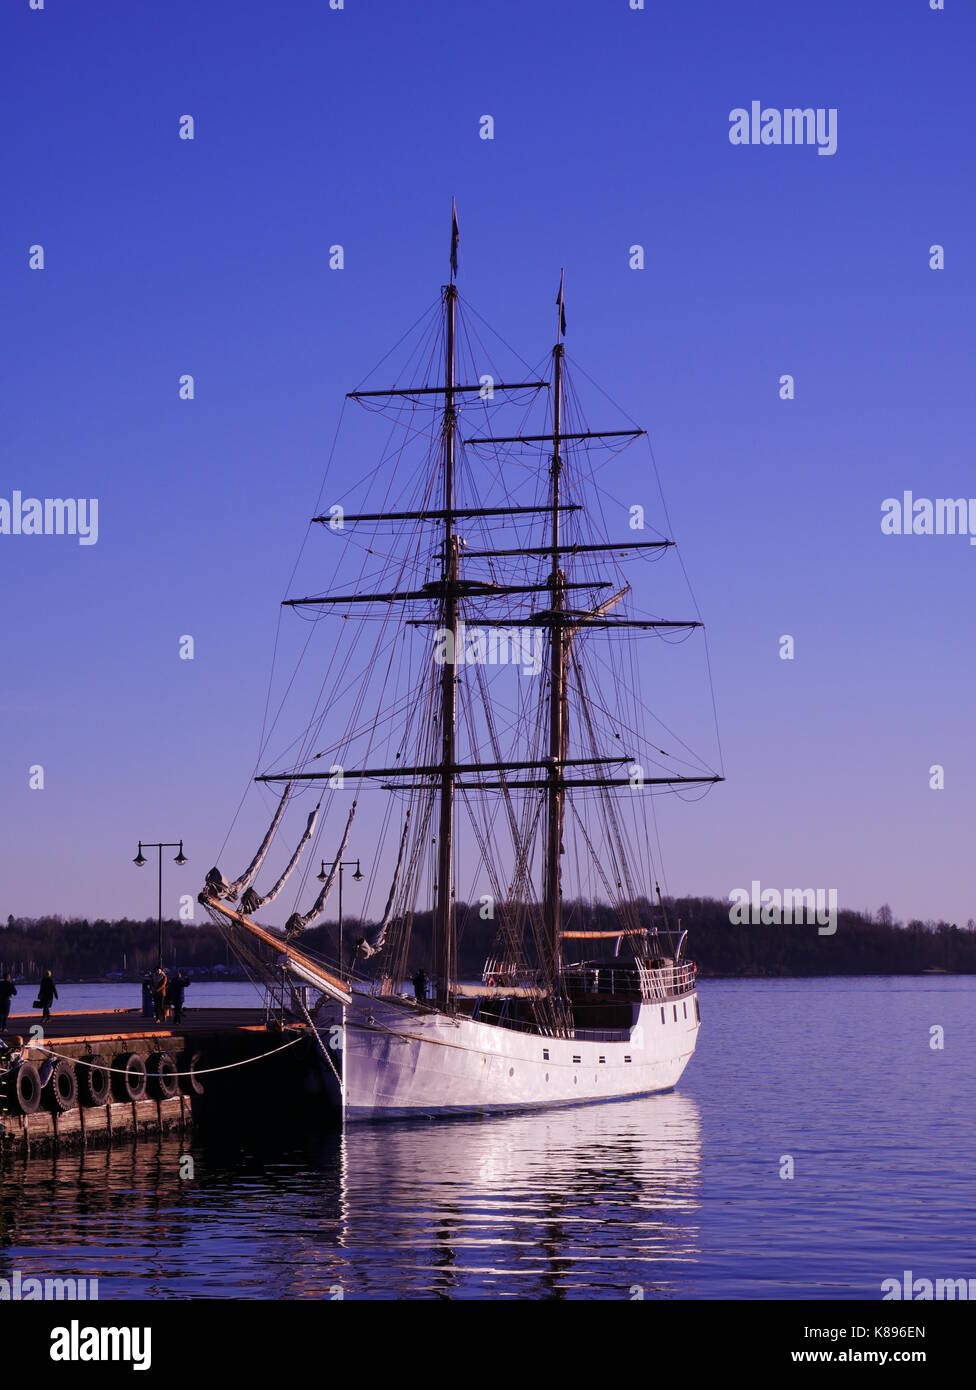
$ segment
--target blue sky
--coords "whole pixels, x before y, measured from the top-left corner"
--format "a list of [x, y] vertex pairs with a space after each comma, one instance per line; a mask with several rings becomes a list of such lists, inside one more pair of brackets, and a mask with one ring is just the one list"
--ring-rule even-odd
[[[769, 2], [629, 5], [624, 1], [476, 5], [325, 3], [47, 4], [41, 13], [10, 0], [0, 17], [4, 57], [0, 493], [99, 498], [99, 543], [0, 535], [4, 636], [0, 696], [0, 913], [149, 914], [152, 886], [130, 866], [137, 838], [184, 838], [192, 861], [178, 887], [193, 893], [221, 845], [257, 754], [280, 599], [318, 493], [342, 398], [430, 302], [445, 277], [451, 196], [462, 219], [461, 292], [533, 363], [550, 345], [558, 268], [566, 267], [570, 353], [650, 432], [677, 538], [707, 623], [728, 782], [697, 807], [661, 807], [669, 888], [720, 896], [750, 883], [836, 887], [842, 904], [961, 921], [976, 915], [972, 874], [974, 550], [960, 537], [882, 537], [879, 511], [886, 496], [970, 497], [974, 404], [972, 4]], [[770, 107], [837, 107], [838, 149], [731, 146], [728, 112], [755, 99]], [[639, 499], [649, 485], [646, 455], [625, 454], [616, 492]], [[266, 801], [238, 823], [225, 869], [247, 860]], [[195, 635], [195, 661], [177, 660], [180, 634]], [[194, 373], [196, 399], [178, 400], [182, 372]], [[930, 244], [946, 246], [946, 269], [929, 270]], [[795, 376], [796, 400], [779, 400], [780, 374]], [[796, 660], [778, 659], [782, 633], [796, 638]], [[929, 790], [929, 766], [945, 766], [945, 790]], [[45, 270], [27, 269], [32, 244], [45, 246]], [[329, 270], [328, 247], [343, 244], [345, 270]], [[44, 791], [29, 790], [28, 767], [44, 765]], [[631, 244], [644, 245], [646, 269], [628, 268]], [[184, 113], [194, 115], [195, 140], [177, 138]], [[494, 116], [495, 140], [478, 139], [483, 114]]]

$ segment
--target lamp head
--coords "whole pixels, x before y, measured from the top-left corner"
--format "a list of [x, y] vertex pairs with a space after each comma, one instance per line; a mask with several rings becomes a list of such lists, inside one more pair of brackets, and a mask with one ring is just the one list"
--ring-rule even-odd
[[361, 871], [359, 858], [357, 859], [356, 866], [356, 870], [352, 877], [353, 877], [354, 881], [361, 881], [364, 877]]
[[178, 855], [174, 857], [174, 862], [179, 865], [182, 865], [188, 862], [186, 857], [183, 852], [183, 843], [181, 839], [179, 843]]
[[140, 840], [137, 855], [132, 862], [138, 866], [142, 866], [147, 862], [145, 857], [142, 852], [142, 845]]
[[327, 877], [325, 870], [324, 859], [321, 863], [321, 867], [320, 872], [317, 876], [318, 882], [325, 882]]

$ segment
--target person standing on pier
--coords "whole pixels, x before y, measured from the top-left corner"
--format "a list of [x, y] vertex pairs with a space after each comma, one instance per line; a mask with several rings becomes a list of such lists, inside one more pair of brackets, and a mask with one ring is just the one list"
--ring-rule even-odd
[[5, 1033], [11, 1004], [11, 997], [17, 993], [16, 987], [12, 982], [10, 973], [6, 972], [0, 986], [0, 1034]]
[[179, 970], [170, 984], [170, 998], [173, 1010], [173, 1021], [176, 1025], [182, 1021], [185, 990], [191, 983], [182, 970]]
[[159, 964], [153, 972], [151, 982], [154, 1010], [154, 1020], [162, 1023], [165, 1019], [168, 977], [163, 967]]
[[37, 1000], [34, 1007], [41, 1007], [43, 1021], [49, 1021], [51, 1014], [51, 1007], [53, 1000], [59, 997], [57, 989], [50, 970], [46, 970], [39, 985]]

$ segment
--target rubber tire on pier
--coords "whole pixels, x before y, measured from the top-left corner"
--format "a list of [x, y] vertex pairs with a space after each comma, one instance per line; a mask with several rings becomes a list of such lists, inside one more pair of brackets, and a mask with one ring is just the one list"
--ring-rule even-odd
[[106, 1059], [102, 1055], [90, 1053], [82, 1060], [80, 1082], [81, 1103], [87, 1106], [103, 1107], [109, 1100], [111, 1095], [111, 1077]]
[[197, 1069], [202, 1061], [202, 1055], [200, 1051], [195, 1051], [191, 1053], [185, 1051], [181, 1056], [179, 1069], [184, 1075], [182, 1079], [184, 1092], [191, 1095], [200, 1096], [204, 1094], [204, 1084], [197, 1074]]
[[48, 1108], [53, 1112], [63, 1114], [76, 1108], [78, 1103], [78, 1084], [74, 1066], [70, 1061], [58, 1058], [44, 1091]]
[[141, 1054], [135, 1053], [124, 1053], [116, 1056], [113, 1061], [112, 1086], [116, 1098], [121, 1101], [138, 1101], [145, 1098], [147, 1086], [146, 1064]]
[[9, 1075], [7, 1098], [13, 1109], [20, 1114], [29, 1115], [36, 1113], [41, 1103], [42, 1089], [38, 1070], [35, 1064], [25, 1060], [15, 1067]]
[[150, 1096], [154, 1099], [161, 1100], [173, 1098], [178, 1094], [179, 1086], [176, 1062], [172, 1054], [165, 1052], [152, 1053], [147, 1060], [148, 1086]]

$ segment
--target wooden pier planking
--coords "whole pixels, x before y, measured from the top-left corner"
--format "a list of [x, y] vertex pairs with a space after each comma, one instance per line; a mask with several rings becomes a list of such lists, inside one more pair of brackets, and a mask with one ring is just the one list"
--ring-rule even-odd
[[102, 1039], [166, 1039], [204, 1032], [264, 1030], [265, 1012], [262, 1007], [232, 1009], [214, 1008], [186, 1009], [179, 1026], [170, 1019], [160, 1024], [143, 1017], [139, 1009], [116, 1011], [76, 1011], [53, 1014], [45, 1023], [39, 1012], [11, 1014], [3, 1038], [9, 1047], [30, 1044], [30, 1029], [32, 1025], [42, 1026], [47, 1042], [84, 1043]]

